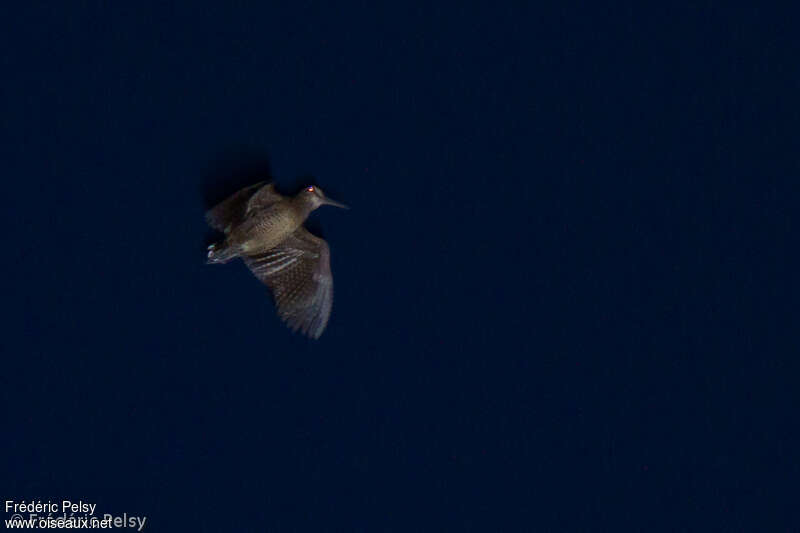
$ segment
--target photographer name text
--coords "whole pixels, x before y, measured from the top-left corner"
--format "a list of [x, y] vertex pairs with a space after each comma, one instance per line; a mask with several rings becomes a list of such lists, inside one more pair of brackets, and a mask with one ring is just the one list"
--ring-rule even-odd
[[25, 500], [18, 502], [11, 500], [5, 500], [5, 510], [8, 514], [9, 512], [18, 513], [56, 513], [60, 512], [67, 513], [81, 513], [93, 515], [96, 508], [96, 504], [81, 501], [75, 502], [68, 500], [62, 500], [60, 503], [51, 501], [42, 502], [41, 500], [26, 502]]

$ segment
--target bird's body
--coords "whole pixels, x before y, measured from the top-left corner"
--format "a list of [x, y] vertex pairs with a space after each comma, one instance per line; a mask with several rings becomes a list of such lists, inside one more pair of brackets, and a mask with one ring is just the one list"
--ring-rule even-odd
[[305, 217], [295, 209], [291, 202], [281, 201], [275, 205], [265, 208], [236, 227], [232, 228], [227, 240], [227, 244], [240, 246], [243, 252], [250, 254], [264, 252], [277, 246], [302, 225]]
[[302, 225], [313, 210], [322, 205], [344, 206], [327, 198], [319, 187], [309, 186], [294, 197], [285, 197], [276, 192], [273, 185], [259, 183], [239, 191], [207, 212], [206, 217], [211, 226], [225, 233], [226, 237], [222, 243], [211, 245], [208, 252], [208, 263], [224, 263], [240, 256], [254, 274], [272, 290], [279, 314], [292, 329], [297, 329], [314, 338], [318, 338], [326, 327], [332, 305], [333, 289], [328, 246], [324, 240], [309, 233]]

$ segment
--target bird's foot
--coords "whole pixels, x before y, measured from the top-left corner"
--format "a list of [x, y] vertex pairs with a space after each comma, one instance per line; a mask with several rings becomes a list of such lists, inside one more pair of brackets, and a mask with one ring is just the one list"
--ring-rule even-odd
[[208, 262], [215, 262], [215, 256], [216, 250], [220, 247], [216, 243], [209, 245], [207, 248], [207, 258]]
[[216, 243], [208, 246], [207, 250], [207, 263], [225, 263], [237, 256], [235, 249], [220, 243]]

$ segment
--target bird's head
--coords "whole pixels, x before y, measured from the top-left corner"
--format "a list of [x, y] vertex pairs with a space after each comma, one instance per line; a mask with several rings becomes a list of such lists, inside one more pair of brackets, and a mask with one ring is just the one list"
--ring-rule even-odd
[[349, 209], [349, 207], [343, 204], [326, 197], [322, 189], [314, 185], [308, 185], [300, 194], [304, 201], [311, 205], [313, 210], [322, 205], [330, 205], [345, 209]]

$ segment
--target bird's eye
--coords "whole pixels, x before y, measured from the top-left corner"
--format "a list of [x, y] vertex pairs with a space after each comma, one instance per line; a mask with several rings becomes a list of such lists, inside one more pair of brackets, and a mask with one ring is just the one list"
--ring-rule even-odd
[[314, 192], [315, 190], [314, 186], [310, 186], [308, 187], [307, 187], [306, 191], [309, 192]]

